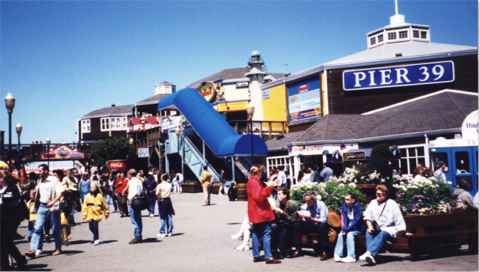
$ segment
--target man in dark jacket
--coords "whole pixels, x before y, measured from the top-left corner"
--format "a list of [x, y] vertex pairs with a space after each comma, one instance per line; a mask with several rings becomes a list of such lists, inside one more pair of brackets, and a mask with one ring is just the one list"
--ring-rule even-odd
[[153, 173], [149, 173], [145, 178], [143, 185], [146, 194], [146, 198], [148, 203], [148, 209], [150, 217], [154, 217], [156, 200], [155, 189], [157, 185], [153, 176]]
[[6, 173], [0, 172], [0, 230], [1, 252], [0, 269], [2, 271], [11, 269], [8, 257], [11, 256], [15, 261], [18, 267], [19, 268], [23, 268], [27, 262], [25, 257], [20, 252], [14, 243], [15, 236], [18, 226], [23, 218], [19, 217], [26, 211], [22, 211], [22, 199], [14, 178]]

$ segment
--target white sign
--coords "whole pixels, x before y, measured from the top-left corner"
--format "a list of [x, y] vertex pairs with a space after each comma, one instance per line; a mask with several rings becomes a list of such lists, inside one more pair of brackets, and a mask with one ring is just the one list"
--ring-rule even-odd
[[138, 148], [137, 150], [137, 154], [138, 158], [148, 158], [149, 156], [149, 148]]
[[479, 111], [477, 110], [469, 114], [465, 119], [462, 124], [461, 133], [462, 131], [462, 138], [465, 139], [473, 140], [478, 143], [479, 131]]

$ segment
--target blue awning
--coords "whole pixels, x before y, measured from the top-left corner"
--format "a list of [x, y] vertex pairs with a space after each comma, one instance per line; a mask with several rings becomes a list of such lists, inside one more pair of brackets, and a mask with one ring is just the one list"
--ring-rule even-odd
[[159, 111], [173, 106], [181, 112], [190, 123], [192, 127], [198, 135], [206, 144], [216, 156], [222, 157], [225, 156], [267, 156], [267, 148], [265, 142], [261, 137], [254, 135], [239, 135], [226, 121], [223, 115], [219, 113], [199, 94], [197, 90], [190, 88], [186, 88], [170, 95], [159, 101], [158, 107]]

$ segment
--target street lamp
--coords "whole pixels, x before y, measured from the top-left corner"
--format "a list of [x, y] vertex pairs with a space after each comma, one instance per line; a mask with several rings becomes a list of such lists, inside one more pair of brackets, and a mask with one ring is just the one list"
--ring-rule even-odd
[[16, 126], [16, 131], [18, 140], [17, 147], [17, 152], [21, 151], [20, 150], [20, 146], [21, 144], [20, 139], [23, 129], [23, 127], [19, 122]]
[[5, 106], [7, 110], [8, 114], [8, 118], [9, 122], [8, 124], [9, 132], [9, 140], [8, 155], [8, 159], [10, 159], [11, 152], [12, 146], [12, 115], [15, 105], [15, 100], [14, 96], [10, 93], [9, 92], [5, 98]]

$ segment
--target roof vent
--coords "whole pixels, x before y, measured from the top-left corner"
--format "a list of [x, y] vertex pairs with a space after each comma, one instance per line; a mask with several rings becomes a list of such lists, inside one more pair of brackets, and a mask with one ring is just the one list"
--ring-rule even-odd
[[397, 53], [396, 52], [395, 57], [401, 57], [404, 55], [401, 53]]

